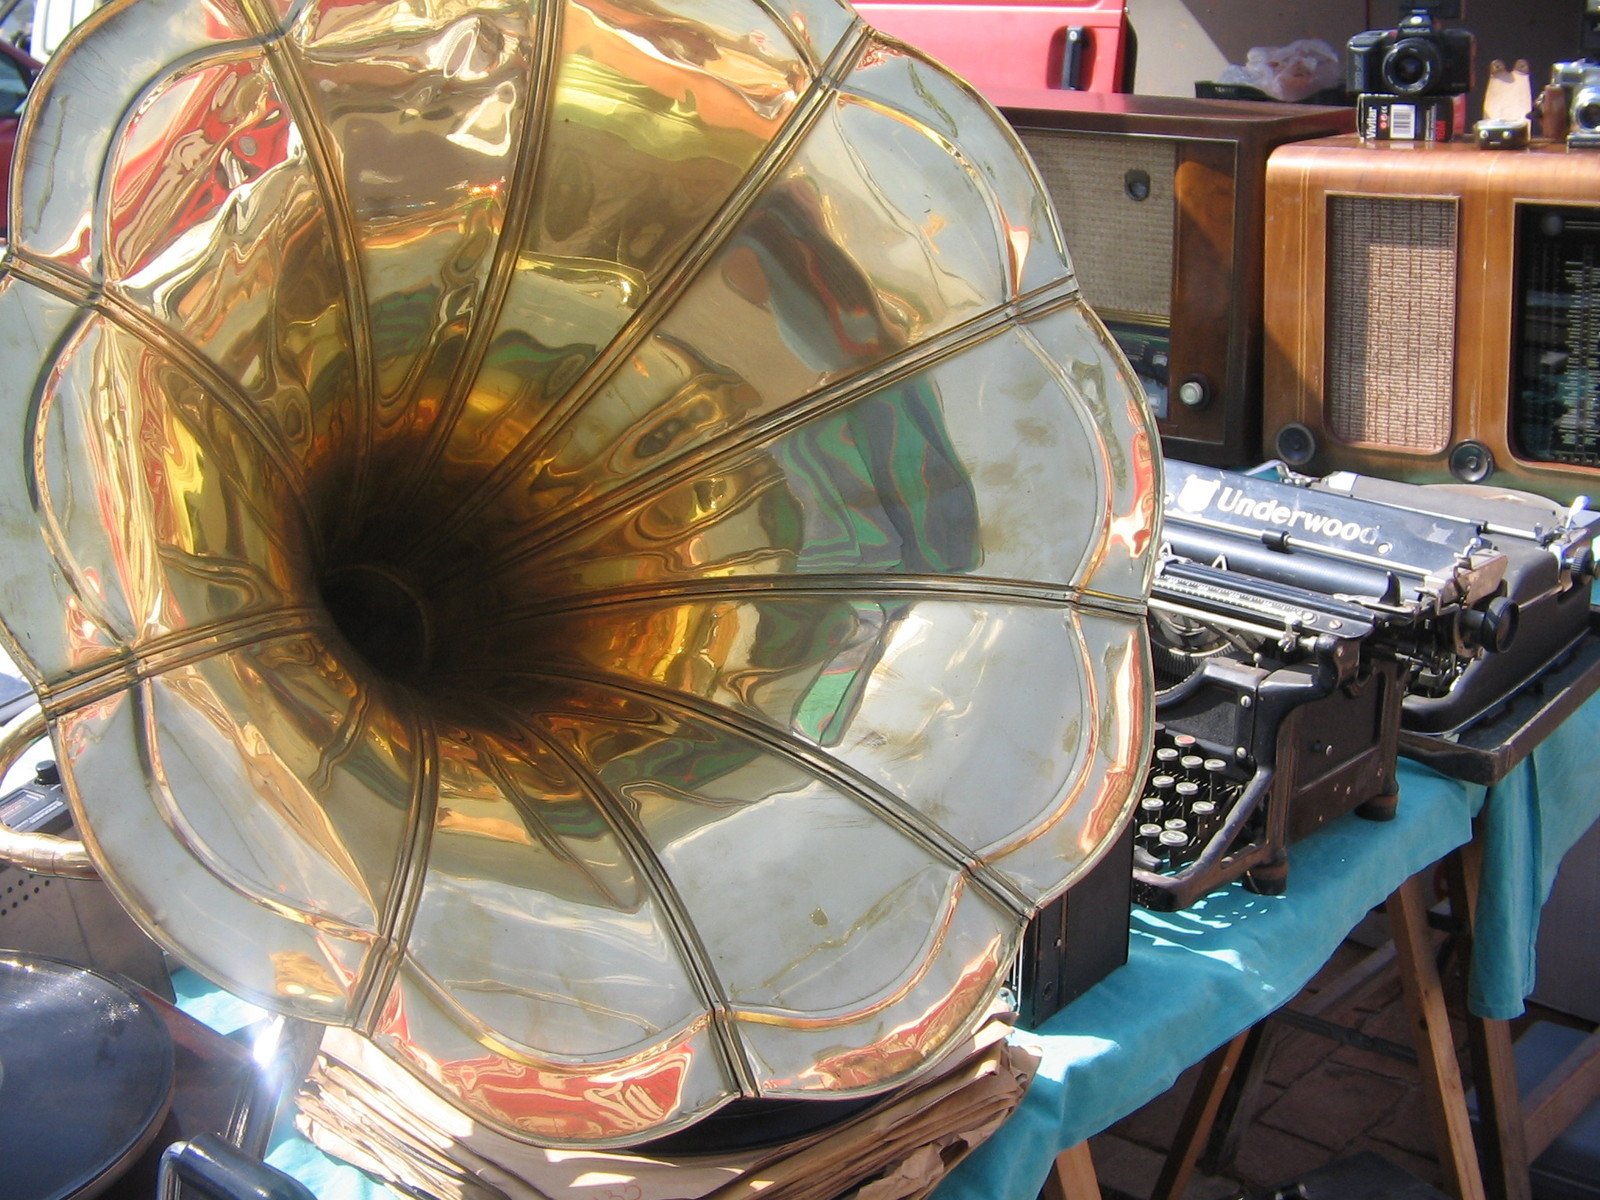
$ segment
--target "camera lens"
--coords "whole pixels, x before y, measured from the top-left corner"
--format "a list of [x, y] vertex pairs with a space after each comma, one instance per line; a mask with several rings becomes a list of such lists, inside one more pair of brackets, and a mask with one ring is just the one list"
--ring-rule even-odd
[[1443, 64], [1437, 47], [1433, 42], [1420, 38], [1404, 38], [1397, 42], [1385, 55], [1381, 68], [1382, 79], [1393, 94], [1403, 96], [1428, 94], [1443, 75]]
[[1573, 129], [1585, 133], [1600, 133], [1600, 87], [1587, 86], [1578, 90], [1572, 101], [1571, 118]]

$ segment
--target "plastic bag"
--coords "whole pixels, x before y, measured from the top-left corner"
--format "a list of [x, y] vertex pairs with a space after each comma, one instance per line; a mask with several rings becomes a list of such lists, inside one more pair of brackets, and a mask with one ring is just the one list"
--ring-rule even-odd
[[1257, 88], [1275, 99], [1292, 102], [1298, 101], [1325, 89], [1338, 86], [1342, 79], [1342, 59], [1332, 46], [1320, 39], [1300, 39], [1282, 47], [1256, 47], [1249, 49], [1244, 65], [1229, 65], [1219, 76], [1218, 83], [1244, 84]]

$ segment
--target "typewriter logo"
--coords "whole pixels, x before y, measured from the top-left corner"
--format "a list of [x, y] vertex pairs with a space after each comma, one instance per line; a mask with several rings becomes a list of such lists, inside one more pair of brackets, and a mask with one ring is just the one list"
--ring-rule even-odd
[[1302, 532], [1328, 539], [1335, 539], [1372, 546], [1378, 543], [1380, 531], [1376, 525], [1364, 525], [1357, 521], [1342, 519], [1336, 515], [1301, 509], [1297, 502], [1293, 507], [1273, 498], [1256, 498], [1230, 486], [1222, 489], [1216, 504], [1218, 511], [1246, 518], [1262, 525], [1283, 527], [1286, 531]]
[[1203, 513], [1211, 507], [1222, 484], [1220, 479], [1209, 479], [1196, 476], [1191, 476], [1185, 479], [1176, 499], [1176, 506], [1180, 511], [1191, 514]]

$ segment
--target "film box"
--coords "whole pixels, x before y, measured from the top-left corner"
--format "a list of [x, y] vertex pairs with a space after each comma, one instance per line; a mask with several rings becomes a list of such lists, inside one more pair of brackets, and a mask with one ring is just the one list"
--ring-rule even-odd
[[1357, 100], [1357, 130], [1364, 139], [1375, 140], [1442, 142], [1450, 140], [1454, 131], [1454, 97], [1440, 96], [1405, 98], [1387, 95], [1363, 94]]

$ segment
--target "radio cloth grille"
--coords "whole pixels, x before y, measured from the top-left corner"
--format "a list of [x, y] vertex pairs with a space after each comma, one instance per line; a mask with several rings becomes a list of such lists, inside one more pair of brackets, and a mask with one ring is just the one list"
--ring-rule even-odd
[[1417, 451], [1442, 451], [1449, 439], [1455, 347], [1455, 267], [1457, 214], [1454, 200], [1335, 196], [1328, 198], [1329, 252], [1327, 403], [1331, 432], [1345, 442], [1378, 444]]
[[[1170, 323], [1174, 250], [1176, 147], [1170, 140], [1019, 130], [1020, 138], [1038, 167], [1059, 217], [1073, 265], [1086, 299], [1104, 316], [1137, 318], [1165, 325]], [[1148, 181], [1148, 197], [1136, 201], [1129, 191], [1130, 175], [1140, 171]]]

